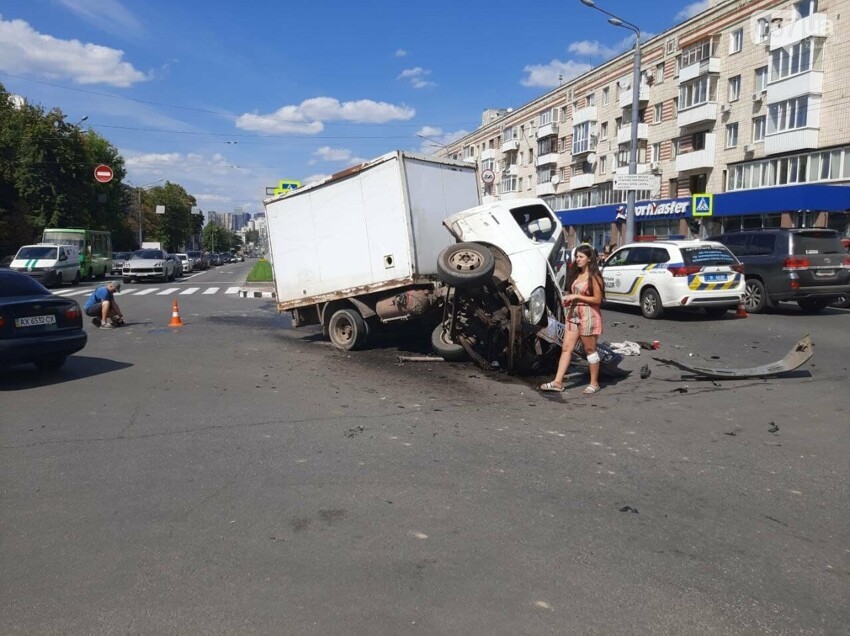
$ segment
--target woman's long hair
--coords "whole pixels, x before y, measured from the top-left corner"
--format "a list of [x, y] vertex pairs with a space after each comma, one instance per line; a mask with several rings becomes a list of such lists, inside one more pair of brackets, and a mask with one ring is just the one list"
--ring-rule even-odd
[[[583, 243], [576, 248], [576, 254], [581, 253], [588, 257], [588, 266], [587, 264], [588, 275], [589, 295], [593, 295], [595, 286], [600, 284], [602, 295], [602, 299], [605, 300], [605, 289], [601, 273], [598, 266], [598, 258], [596, 252], [592, 246]], [[581, 271], [574, 259], [568, 269], [566, 285], [566, 292], [569, 293], [576, 278], [580, 275]]]

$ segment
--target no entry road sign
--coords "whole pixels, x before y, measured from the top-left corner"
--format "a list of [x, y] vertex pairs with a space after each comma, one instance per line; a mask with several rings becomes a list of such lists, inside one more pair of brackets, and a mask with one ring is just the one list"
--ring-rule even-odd
[[110, 166], [103, 164], [99, 164], [94, 170], [94, 176], [97, 181], [103, 183], [107, 183], [112, 180], [113, 176], [113, 171]]

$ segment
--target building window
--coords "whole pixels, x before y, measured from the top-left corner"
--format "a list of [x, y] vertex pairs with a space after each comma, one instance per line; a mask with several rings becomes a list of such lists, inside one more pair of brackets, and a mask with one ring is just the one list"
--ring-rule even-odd
[[731, 148], [737, 146], [738, 142], [738, 122], [726, 125], [726, 147]]
[[672, 113], [674, 117], [678, 114], [679, 106], [678, 108], [679, 102], [678, 98], [673, 98], [672, 103]]
[[654, 107], [654, 123], [659, 123], [663, 121], [663, 104], [658, 103]]
[[557, 152], [557, 138], [552, 136], [548, 136], [538, 141], [538, 147], [537, 151], [538, 157], [543, 155], [552, 154]]
[[678, 198], [678, 178], [673, 178], [669, 180], [669, 190], [668, 195], [672, 198]]
[[730, 37], [729, 44], [729, 53], [732, 54], [742, 51], [744, 31], [742, 27], [731, 32], [729, 36]]
[[817, 11], [817, 0], [802, 0], [795, 3], [794, 8], [797, 15], [800, 19], [808, 17]]
[[681, 69], [710, 58], [716, 56], [716, 40], [713, 38], [707, 38], [684, 49], [681, 54]]
[[591, 144], [590, 131], [590, 122], [585, 122], [581, 124], [573, 127], [573, 143], [572, 154], [574, 155], [584, 153], [594, 149]]
[[651, 161], [658, 162], [661, 160], [661, 143], [652, 143]]
[[622, 125], [622, 117], [616, 117], [614, 121], [614, 135], [618, 135], [621, 127]]
[[540, 126], [544, 126], [558, 121], [558, 108], [553, 108], [540, 114]]
[[814, 70], [822, 70], [822, 53], [823, 43], [822, 39], [808, 38], [789, 47], [775, 50], [771, 54], [770, 82], [775, 82], [790, 76]]
[[602, 104], [604, 105], [608, 105], [609, 103], [609, 89], [610, 88], [606, 87], [602, 89]]
[[758, 188], [799, 183], [844, 180], [850, 178], [850, 147], [819, 151], [785, 157], [757, 161], [730, 166], [730, 171], [727, 180], [727, 188], [731, 190], [754, 189]]
[[599, 160], [599, 173], [600, 175], [604, 175], [607, 171], [607, 157], [601, 157]]
[[608, 137], [608, 122], [606, 121], [607, 122], [602, 122], [600, 126], [600, 138], [605, 141]]
[[753, 119], [753, 136], [752, 138], [753, 142], [758, 142], [763, 141], [765, 136], [766, 122], [766, 116], [760, 116]]
[[463, 150], [463, 155], [464, 159], [468, 159], [476, 157], [475, 156], [475, 147], [473, 146], [465, 146]]
[[588, 108], [589, 107], [591, 107], [595, 105], [595, 93], [590, 93], [592, 94], [587, 95], [586, 99]]
[[679, 153], [679, 148], [680, 142], [678, 139], [675, 139], [671, 140], [671, 158], [675, 158]]
[[738, 75], [728, 79], [728, 101], [730, 102], [738, 100], [740, 98], [741, 82], [741, 77], [742, 76]]
[[768, 79], [768, 67], [766, 66], [755, 69], [755, 91], [758, 92], [764, 91], [767, 89]]
[[758, 43], [763, 43], [768, 41], [770, 33], [770, 22], [769, 18], [763, 17], [758, 20], [757, 25], [757, 39]]
[[664, 81], [665, 62], [661, 62], [656, 65], [655, 76], [655, 82], [658, 84], [662, 84]]
[[504, 193], [513, 192], [517, 192], [517, 177], [514, 175], [503, 175], [500, 185], [500, 191]]
[[518, 131], [516, 127], [504, 128], [504, 142], [508, 142], [519, 138]]
[[704, 131], [693, 133], [692, 138], [692, 148], [694, 151], [701, 150], [705, 150], [706, 138], [706, 132]]
[[709, 102], [716, 102], [717, 86], [717, 78], [714, 76], [704, 75], [680, 86], [679, 93], [678, 109], [683, 110]]
[[804, 97], [800, 97], [769, 105], [768, 110], [768, 123], [767, 134], [769, 135], [784, 131], [802, 128], [807, 125], [808, 102], [808, 96]]

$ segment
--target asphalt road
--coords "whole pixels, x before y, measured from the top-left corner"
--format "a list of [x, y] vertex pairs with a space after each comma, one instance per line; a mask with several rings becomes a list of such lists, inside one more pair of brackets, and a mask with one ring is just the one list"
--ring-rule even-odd
[[[846, 402], [849, 311], [832, 310], [806, 317], [790, 304], [777, 314], [716, 321], [690, 314], [652, 323], [629, 311], [604, 311], [608, 341], [659, 339], [661, 348], [622, 363], [636, 372], [591, 396], [580, 395], [581, 376], [564, 395], [541, 395], [532, 388], [539, 379], [515, 379], [466, 364], [399, 362], [398, 355], [427, 353], [426, 339], [386, 338], [371, 350], [347, 354], [331, 348], [314, 329], [296, 330], [265, 301], [240, 299], [225, 290], [240, 283], [252, 263], [218, 268], [174, 285], [127, 285], [119, 300], [131, 325], [111, 331], [90, 330], [89, 345], [56, 376], [45, 378], [26, 367], [0, 370], [0, 501], [1, 633], [105, 633], [110, 632], [356, 634], [771, 633], [847, 633], [850, 622], [850, 512]], [[683, 380], [681, 372], [654, 359], [669, 358], [702, 365], [749, 366], [779, 359], [807, 331], [817, 344], [813, 361], [792, 377], [718, 382]], [[184, 327], [168, 329], [173, 298], [178, 298]], [[635, 370], [648, 363], [653, 375], [642, 381]]]

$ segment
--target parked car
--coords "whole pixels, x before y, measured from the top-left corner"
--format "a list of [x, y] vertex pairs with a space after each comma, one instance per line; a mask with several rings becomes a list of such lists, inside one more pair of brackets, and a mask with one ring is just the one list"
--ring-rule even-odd
[[821, 228], [799, 229], [784, 228], [733, 231], [717, 236], [716, 240], [727, 246], [746, 267], [746, 310], [751, 313], [760, 313], [783, 301], [795, 301], [804, 312], [818, 312], [850, 292], [850, 257], [842, 246], [838, 231]]
[[194, 268], [194, 260], [186, 253], [178, 253], [174, 255], [181, 263], [182, 268], [181, 270], [182, 274], [190, 273]]
[[745, 292], [744, 265], [723, 245], [714, 241], [692, 240], [668, 240], [660, 241], [631, 243], [618, 248], [602, 265], [602, 274], [605, 284], [606, 302], [638, 306], [645, 317], [651, 319], [661, 318], [667, 308], [704, 308], [709, 316], [720, 317], [740, 302]]
[[222, 262], [220, 254], [216, 253], [210, 253], [209, 256], [209, 261], [212, 266], [218, 266], [222, 264]]
[[129, 259], [133, 252], [112, 252], [112, 265], [111, 274], [121, 275], [123, 268], [124, 263]]
[[28, 363], [33, 363], [42, 371], [50, 371], [58, 369], [65, 363], [67, 356], [77, 352], [86, 345], [87, 336], [83, 328], [81, 307], [74, 299], [52, 295], [43, 285], [25, 274], [5, 269], [0, 271], [0, 366]]
[[192, 259], [193, 263], [193, 269], [200, 270], [205, 270], [209, 269], [210, 264], [207, 256], [201, 251], [188, 251], [187, 253], [188, 257]]
[[176, 254], [169, 253], [167, 256], [167, 260], [171, 261], [173, 263], [174, 273], [175, 278], [184, 276], [184, 271], [183, 262], [178, 258]]
[[134, 252], [126, 262], [122, 270], [122, 276], [123, 282], [128, 283], [133, 280], [158, 279], [164, 282], [176, 279], [175, 260], [168, 258], [168, 253], [158, 249], [142, 249]]
[[63, 244], [38, 244], [21, 246], [10, 265], [11, 269], [25, 274], [46, 285], [54, 285], [59, 286], [66, 282], [76, 285], [81, 281], [80, 261], [79, 252], [75, 246]]

